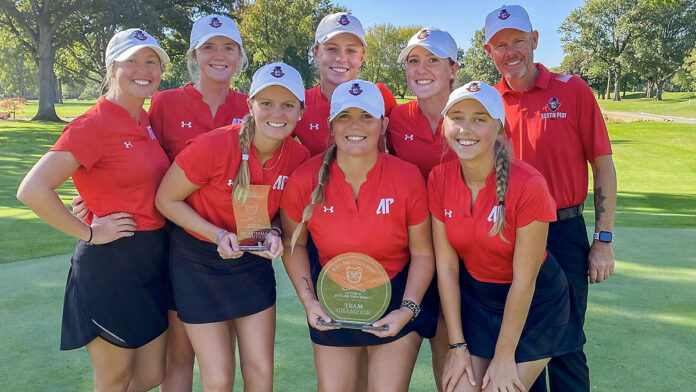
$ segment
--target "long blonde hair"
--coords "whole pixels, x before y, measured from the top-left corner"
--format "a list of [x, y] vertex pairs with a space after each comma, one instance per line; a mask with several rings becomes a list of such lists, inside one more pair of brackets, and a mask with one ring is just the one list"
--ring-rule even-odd
[[[243, 157], [234, 182], [234, 186], [233, 199], [239, 203], [245, 203], [250, 184], [250, 174], [248, 162], [249, 150], [255, 134], [256, 130], [255, 122], [251, 114], [247, 114], [243, 120], [239, 135], [239, 143], [242, 156]], [[245, 155], [247, 159], [244, 159]]]
[[[510, 166], [510, 156], [505, 142], [499, 136], [494, 143], [494, 162], [496, 185], [496, 196], [498, 204], [494, 218], [494, 224], [488, 234], [490, 236], [498, 235], [504, 242], [510, 242], [504, 237], [503, 230], [507, 225], [505, 218], [505, 201], [508, 187]], [[504, 130], [501, 122], [499, 133], [504, 134]]]

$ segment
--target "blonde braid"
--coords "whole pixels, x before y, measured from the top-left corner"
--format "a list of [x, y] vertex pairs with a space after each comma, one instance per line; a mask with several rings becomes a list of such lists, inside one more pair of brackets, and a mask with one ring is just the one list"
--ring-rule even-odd
[[505, 218], [505, 208], [504, 204], [507, 192], [510, 166], [510, 159], [508, 151], [503, 141], [497, 138], [494, 144], [495, 157], [496, 191], [496, 196], [499, 204], [494, 219], [494, 224], [488, 235], [493, 236], [498, 235], [505, 242], [510, 242], [503, 236], [503, 230], [506, 225]]
[[[243, 159], [242, 160], [235, 179], [233, 197], [238, 203], [244, 203], [247, 197], [250, 183], [250, 174], [248, 161]], [[239, 135], [239, 141], [241, 153], [243, 155], [249, 155], [249, 150], [255, 134], [255, 121], [251, 115], [247, 114], [244, 119], [242, 125]]]
[[293, 233], [291, 240], [291, 249], [293, 249], [305, 223], [311, 218], [314, 206], [323, 203], [325, 195], [324, 194], [325, 186], [329, 180], [329, 167], [336, 157], [337, 145], [334, 143], [324, 152], [322, 165], [318, 173], [318, 183], [311, 194], [311, 200], [310, 204], [306, 206], [303, 212], [302, 220]]

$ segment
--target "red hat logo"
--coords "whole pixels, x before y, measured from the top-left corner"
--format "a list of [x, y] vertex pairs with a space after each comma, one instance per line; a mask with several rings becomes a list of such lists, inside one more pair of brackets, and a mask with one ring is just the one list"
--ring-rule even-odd
[[278, 78], [279, 78], [285, 75], [284, 74], [281, 68], [281, 66], [275, 66], [273, 70], [270, 74], [275, 77]]
[[363, 91], [360, 87], [358, 83], [354, 83], [349, 91], [349, 93], [355, 96], [360, 95]]
[[471, 83], [466, 89], [468, 91], [472, 93], [476, 93], [476, 92], [480, 91], [480, 87], [478, 83], [474, 82], [475, 83]]
[[555, 112], [561, 105], [561, 104], [556, 97], [551, 97], [547, 105], [548, 109], [549, 109], [553, 112]]
[[347, 16], [348, 15], [343, 14], [338, 20], [338, 22], [340, 25], [344, 25], [344, 26], [349, 24], [350, 22]]
[[213, 17], [210, 22], [209, 25], [214, 28], [218, 28], [222, 26], [222, 24], [217, 17]]
[[504, 9], [502, 10], [501, 10], [499, 15], [498, 18], [502, 20], [506, 20], [510, 15], [507, 11], [508, 10]]
[[417, 38], [422, 40], [426, 38], [430, 35], [430, 33], [427, 29], [423, 29], [417, 37]]
[[139, 40], [143, 41], [147, 39], [147, 37], [141, 30], [137, 30], [134, 34], [133, 37]]

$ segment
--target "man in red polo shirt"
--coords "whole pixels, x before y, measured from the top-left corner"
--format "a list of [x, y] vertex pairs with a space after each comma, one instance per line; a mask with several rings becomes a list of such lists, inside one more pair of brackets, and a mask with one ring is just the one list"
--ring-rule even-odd
[[[616, 201], [616, 176], [607, 129], [596, 101], [587, 84], [580, 77], [551, 73], [541, 64], [533, 62], [533, 52], [538, 43], [538, 32], [532, 28], [527, 12], [520, 6], [503, 6], [487, 15], [485, 25], [485, 48], [502, 75], [502, 80], [495, 86], [502, 96], [505, 107], [506, 132], [513, 142], [516, 157], [529, 163], [542, 173], [557, 204], [557, 221], [549, 225], [548, 249], [563, 268], [573, 291], [583, 320], [587, 304], [588, 282], [598, 283], [608, 278], [614, 272], [613, 238], [612, 234]], [[589, 391], [589, 371], [584, 353], [580, 351], [552, 359], [548, 366], [551, 391]], [[588, 187], [588, 161], [592, 167], [595, 211], [595, 231], [592, 246], [588, 241], [582, 210]]]

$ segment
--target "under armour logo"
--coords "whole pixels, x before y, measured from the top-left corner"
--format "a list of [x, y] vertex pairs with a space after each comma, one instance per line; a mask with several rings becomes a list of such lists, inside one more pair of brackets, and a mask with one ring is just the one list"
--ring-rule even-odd
[[407, 134], [405, 135], [404, 136], [404, 140], [408, 140], [413, 141], [414, 139], [414, 134]]
[[286, 183], [289, 177], [287, 176], [281, 175], [280, 174], [274, 183], [272, 189], [277, 190], [283, 190]]
[[319, 130], [319, 123], [310, 123], [309, 126], [309, 130]]
[[454, 211], [450, 210], [445, 209], [444, 211], [444, 215], [450, 218], [452, 218], [452, 214], [453, 212]]
[[323, 209], [324, 213], [330, 212], [328, 213], [334, 213], [334, 206], [328, 206], [330, 207], [324, 206], [323, 205]]
[[187, 122], [181, 121], [181, 128], [188, 127], [188, 128], [192, 128], [192, 123], [191, 121]]
[[227, 185], [230, 186], [232, 186], [234, 181], [232, 179], [228, 179]]
[[382, 198], [379, 204], [377, 209], [376, 214], [389, 214], [390, 210], [390, 205], [394, 203], [394, 199], [392, 198]]
[[123, 142], [124, 146], [128, 149], [132, 147], [133, 147], [133, 145], [131, 141], [127, 141]]

